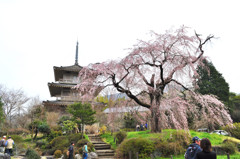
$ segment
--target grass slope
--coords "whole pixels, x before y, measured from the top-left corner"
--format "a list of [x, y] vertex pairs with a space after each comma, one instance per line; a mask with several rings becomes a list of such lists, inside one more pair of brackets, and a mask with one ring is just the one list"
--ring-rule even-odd
[[[144, 131], [138, 131], [128, 132], [127, 135], [127, 139], [134, 138], [142, 137], [143, 138], [150, 138], [152, 139], [161, 137], [165, 139], [167, 139], [169, 138], [171, 133], [175, 131], [184, 131], [184, 130], [166, 129], [161, 132], [163, 133], [151, 133], [150, 130]], [[213, 146], [220, 145], [225, 139], [229, 139], [237, 142], [240, 143], [240, 140], [237, 139], [232, 137], [215, 134], [211, 134], [203, 132], [198, 132], [191, 130], [189, 132], [191, 136], [192, 137], [197, 136], [200, 138], [209, 138]], [[112, 148], [115, 149], [116, 149], [118, 145], [114, 142], [114, 135], [113, 133], [112, 137], [110, 133], [106, 133], [102, 135], [101, 136], [103, 140], [104, 141], [110, 144], [111, 144]], [[240, 159], [240, 154], [233, 154], [235, 155], [230, 155], [230, 158], [233, 159]], [[218, 155], [217, 158], [220, 159], [227, 159], [227, 155]], [[184, 159], [183, 155], [179, 155], [181, 156], [173, 156], [173, 159]], [[170, 159], [168, 158], [164, 158], [160, 158], [157, 159]]]

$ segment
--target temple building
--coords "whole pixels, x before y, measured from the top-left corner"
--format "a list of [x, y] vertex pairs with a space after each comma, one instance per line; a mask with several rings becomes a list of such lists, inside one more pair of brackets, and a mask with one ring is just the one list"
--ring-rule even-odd
[[55, 79], [55, 82], [49, 83], [48, 84], [49, 89], [51, 97], [56, 97], [56, 100], [51, 100], [43, 101], [43, 104], [47, 111], [52, 111], [65, 112], [67, 106], [74, 103], [74, 102], [78, 102], [80, 101], [79, 94], [73, 87], [77, 85], [79, 82], [78, 74], [79, 72], [82, 68], [78, 63], [78, 43], [77, 41], [76, 49], [75, 64], [70, 66], [61, 66], [59, 67], [55, 66], [53, 67]]

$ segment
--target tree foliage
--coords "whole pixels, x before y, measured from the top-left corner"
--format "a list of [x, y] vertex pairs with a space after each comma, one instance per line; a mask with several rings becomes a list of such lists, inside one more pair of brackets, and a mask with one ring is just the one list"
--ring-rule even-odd
[[[30, 125], [29, 123], [28, 127], [31, 132], [32, 136], [32, 140], [36, 139], [37, 135], [39, 131], [39, 126], [44, 122], [45, 118], [45, 112], [42, 104], [41, 103], [41, 102], [38, 97], [34, 98], [33, 98], [30, 103], [29, 109], [28, 116], [30, 119]], [[34, 136], [32, 135], [35, 134]]]
[[[94, 96], [105, 87], [110, 86], [114, 87], [119, 93], [124, 93], [137, 104], [147, 108], [151, 111], [151, 128], [153, 132], [161, 131], [162, 127], [184, 128], [188, 129], [187, 114], [190, 110], [195, 118], [199, 113], [195, 110], [200, 109], [196, 106], [200, 103], [202, 110], [209, 110], [214, 117], [214, 121], [220, 125], [233, 122], [226, 111], [223, 104], [211, 96], [202, 96], [195, 93], [190, 89], [194, 80], [193, 76], [197, 76], [196, 66], [201, 65], [204, 59], [204, 45], [213, 38], [212, 34], [208, 36], [203, 40], [199, 34], [189, 35], [187, 27], [183, 26], [176, 30], [169, 30], [164, 33], [166, 34], [159, 34], [152, 32], [152, 40], [146, 41], [139, 41], [125, 58], [118, 60], [113, 60], [101, 63], [91, 64], [80, 71], [79, 75], [81, 82], [77, 87], [80, 91], [83, 99], [88, 100]], [[220, 114], [210, 107], [210, 105], [217, 105], [221, 111]], [[184, 93], [188, 92], [188, 99], [183, 96], [179, 96], [184, 90]], [[205, 115], [208, 112], [202, 111]], [[198, 99], [198, 103], [194, 101]]]
[[91, 104], [87, 103], [83, 103], [79, 102], [80, 103], [74, 103], [76, 104], [69, 105], [67, 109], [70, 114], [72, 114], [73, 118], [73, 122], [74, 121], [80, 125], [81, 127], [81, 132], [83, 135], [83, 131], [84, 125], [91, 125], [95, 123], [96, 122], [95, 117], [96, 112], [92, 109]]
[[229, 86], [227, 82], [225, 80], [221, 73], [220, 74], [214, 66], [213, 63], [206, 60], [203, 61], [204, 65], [204, 66], [199, 65], [197, 69], [198, 75], [199, 75], [199, 79], [197, 81], [198, 88], [196, 89], [199, 93], [204, 94], [211, 94], [216, 95], [219, 99], [220, 100], [227, 104], [228, 104], [229, 98]]
[[238, 96], [236, 93], [230, 92], [229, 99], [229, 103], [230, 113], [232, 118], [234, 122], [240, 122], [240, 97], [239, 93]]
[[63, 131], [67, 132], [68, 134], [70, 132], [71, 134], [72, 132], [74, 129], [75, 127], [76, 129], [76, 124], [77, 126], [76, 122], [69, 120], [65, 120], [67, 121], [63, 121], [63, 128], [62, 126]]

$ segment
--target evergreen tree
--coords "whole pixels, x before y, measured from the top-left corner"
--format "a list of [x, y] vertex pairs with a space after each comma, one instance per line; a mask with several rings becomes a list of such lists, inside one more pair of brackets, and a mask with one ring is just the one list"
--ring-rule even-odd
[[93, 110], [91, 106], [91, 104], [87, 103], [83, 103], [83, 105], [80, 101], [79, 103], [74, 103], [76, 104], [69, 105], [67, 109], [69, 113], [73, 115], [73, 120], [77, 122], [76, 123], [80, 124], [81, 128], [81, 132], [83, 136], [83, 131], [84, 125], [91, 125], [95, 123], [96, 121], [94, 114], [96, 114], [96, 111]]
[[203, 63], [206, 65], [204, 66], [198, 66], [197, 71], [199, 75], [199, 79], [197, 80], [197, 84], [199, 87], [196, 91], [204, 95], [205, 94], [211, 94], [215, 95], [222, 101], [226, 104], [228, 104], [229, 98], [229, 86], [227, 82], [225, 80], [221, 73], [219, 73], [212, 63], [205, 60]]
[[230, 113], [231, 117], [233, 120], [233, 122], [240, 122], [240, 94], [237, 95], [236, 93], [230, 92], [229, 103]]

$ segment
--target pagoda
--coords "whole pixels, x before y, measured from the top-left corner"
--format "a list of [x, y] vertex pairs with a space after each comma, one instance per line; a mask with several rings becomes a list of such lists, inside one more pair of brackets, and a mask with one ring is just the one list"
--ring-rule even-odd
[[78, 43], [77, 41], [76, 49], [75, 64], [70, 66], [61, 66], [59, 67], [55, 66], [53, 67], [55, 79], [55, 82], [49, 83], [48, 84], [49, 89], [51, 97], [56, 97], [56, 100], [51, 100], [43, 101], [43, 104], [47, 111], [57, 111], [63, 113], [65, 112], [67, 106], [74, 103], [74, 102], [78, 102], [80, 101], [79, 94], [77, 90], [72, 88], [75, 86], [79, 83], [79, 79], [78, 76], [79, 72], [82, 68], [78, 63]]

